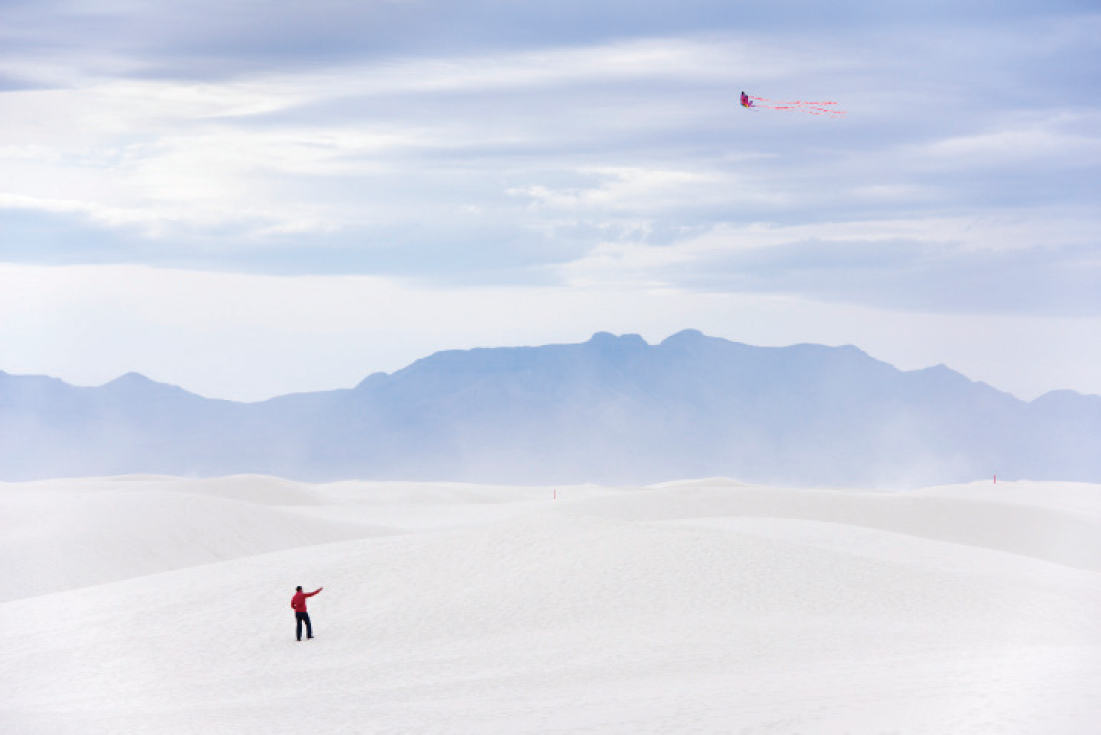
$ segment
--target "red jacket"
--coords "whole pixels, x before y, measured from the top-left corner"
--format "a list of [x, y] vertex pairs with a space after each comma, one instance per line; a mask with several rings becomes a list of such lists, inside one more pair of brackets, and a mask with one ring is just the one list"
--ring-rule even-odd
[[291, 601], [291, 607], [297, 612], [307, 612], [306, 598], [317, 594], [321, 591], [321, 587], [317, 590], [310, 593], [304, 593], [300, 591], [296, 592]]

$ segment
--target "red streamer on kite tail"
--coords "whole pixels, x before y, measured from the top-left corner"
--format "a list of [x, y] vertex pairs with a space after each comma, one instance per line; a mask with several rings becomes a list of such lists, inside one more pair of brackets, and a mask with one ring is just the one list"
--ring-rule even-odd
[[762, 109], [785, 110], [791, 110], [804, 113], [818, 115], [828, 114], [837, 115], [842, 115], [846, 114], [844, 111], [819, 108], [796, 106], [781, 106], [759, 105], [758, 107]]
[[749, 98], [757, 102], [773, 103], [772, 104], [754, 105], [765, 109], [790, 110], [817, 115], [829, 114], [834, 115], [845, 115], [845, 111], [839, 109], [826, 107], [828, 105], [835, 105], [839, 103], [832, 101], [819, 101], [815, 102], [805, 101], [778, 101], [765, 98], [750, 96]]
[[808, 101], [781, 101], [751, 96], [750, 98], [753, 99], [777, 104], [796, 105], [836, 105], [839, 103], [832, 101], [820, 101], [816, 102]]

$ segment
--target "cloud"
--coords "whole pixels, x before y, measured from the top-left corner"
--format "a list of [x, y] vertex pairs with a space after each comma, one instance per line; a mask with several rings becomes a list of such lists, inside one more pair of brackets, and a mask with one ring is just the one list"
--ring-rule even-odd
[[932, 312], [1035, 314], [1076, 317], [1101, 315], [1101, 265], [1096, 244], [1085, 246], [1040, 246], [1008, 251], [976, 250], [911, 241], [875, 241], [827, 242], [810, 240], [772, 248], [728, 253], [725, 257], [706, 258], [694, 264], [691, 272], [671, 276], [672, 282], [705, 289], [800, 294], [817, 299]]
[[1034, 221], [1008, 213], [999, 219], [952, 219], [775, 227], [755, 225], [739, 228], [720, 228], [673, 245], [607, 243], [592, 253], [562, 269], [564, 279], [578, 286], [597, 287], [603, 284], [649, 283], [652, 287], [679, 288], [710, 293], [796, 295], [822, 301], [931, 313], [1007, 314], [1081, 318], [1101, 316], [1101, 259], [1094, 223], [1087, 221], [1060, 221], [1052, 214]]
[[321, 69], [345, 64], [419, 57], [445, 58], [528, 49], [597, 46], [630, 39], [728, 33], [763, 37], [776, 44], [796, 37], [810, 54], [829, 45], [831, 39], [845, 38], [851, 45], [872, 38], [886, 38], [899, 29], [948, 38], [959, 28], [989, 29], [1018, 23], [1041, 28], [1049, 19], [1081, 16], [1096, 8], [1083, 0], [932, 3], [916, 0], [886, 4], [862, 0], [824, 4], [813, 0], [761, 0], [733, 3], [723, 0], [608, 0], [598, 3], [575, 0], [516, 2], [509, 0], [361, 0], [322, 0], [309, 4], [261, 0], [228, 4], [211, 0], [162, 0], [153, 4], [128, 0], [6, 0], [0, 38], [0, 67], [30, 66], [33, 78], [63, 80], [87, 75], [137, 78], [216, 81], [290, 70]]
[[[28, 263], [132, 263], [253, 273], [390, 275], [438, 284], [617, 283], [699, 290], [793, 293], [901, 309], [1036, 309], [1052, 313], [1094, 313], [1085, 280], [1093, 274], [1079, 230], [1097, 230], [1101, 142], [1096, 78], [1084, 72], [1099, 51], [1098, 16], [1073, 2], [933, 5], [926, 3], [870, 4], [670, 2], [454, 3], [412, 0], [318, 5], [109, 2], [11, 3], [0, 37], [0, 74], [38, 83], [0, 91], [0, 259]], [[849, 114], [842, 120], [740, 110], [736, 94], [742, 87], [779, 96], [821, 93], [842, 101]], [[989, 280], [1015, 284], [1022, 296], [998, 304]], [[977, 251], [970, 225], [999, 248]], [[989, 225], [1012, 214], [1024, 228]]]

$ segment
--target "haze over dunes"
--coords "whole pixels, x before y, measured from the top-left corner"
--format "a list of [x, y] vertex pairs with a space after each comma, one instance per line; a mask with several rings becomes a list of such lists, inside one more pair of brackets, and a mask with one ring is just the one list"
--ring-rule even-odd
[[941, 366], [902, 372], [854, 347], [799, 345], [781, 348], [753, 347], [685, 330], [651, 346], [637, 335], [598, 334], [581, 344], [439, 352], [391, 374], [374, 373], [352, 389], [290, 395], [255, 404], [211, 400], [131, 374], [98, 388], [77, 388], [49, 378], [0, 375], [0, 478], [19, 479], [142, 472], [200, 475], [253, 472], [310, 480], [361, 479], [410, 479], [521, 483], [568, 482], [652, 482], [681, 477], [727, 475], [758, 482], [899, 487], [999, 476], [1003, 478], [1101, 481], [1101, 398], [1057, 390], [1028, 403]]

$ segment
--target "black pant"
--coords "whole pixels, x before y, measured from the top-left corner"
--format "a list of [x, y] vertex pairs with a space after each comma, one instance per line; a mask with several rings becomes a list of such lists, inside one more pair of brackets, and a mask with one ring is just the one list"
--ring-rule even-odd
[[305, 622], [308, 638], [312, 638], [312, 628], [308, 612], [296, 612], [295, 614], [297, 623], [296, 624], [296, 634], [299, 641], [302, 639], [302, 624]]

